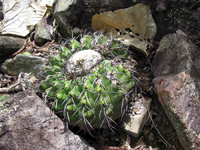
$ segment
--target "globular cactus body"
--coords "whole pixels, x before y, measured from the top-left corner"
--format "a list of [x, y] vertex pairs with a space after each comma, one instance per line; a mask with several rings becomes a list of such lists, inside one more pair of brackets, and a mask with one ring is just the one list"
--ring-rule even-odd
[[[103, 36], [94, 36], [86, 35], [81, 38], [80, 42], [74, 39], [71, 40], [69, 44], [69, 48], [61, 47], [59, 55], [55, 56], [51, 56], [49, 60], [50, 64], [43, 73], [43, 75], [45, 78], [41, 85], [45, 92], [48, 96], [53, 98], [53, 106], [55, 110], [67, 120], [70, 125], [75, 125], [79, 127], [88, 131], [95, 128], [101, 128], [106, 123], [111, 130], [111, 123], [118, 118], [122, 117], [126, 111], [128, 100], [130, 98], [130, 94], [135, 84], [135, 80], [133, 78], [130, 70], [125, 69], [122, 62], [116, 63], [113, 59], [119, 56], [120, 60], [125, 59], [129, 56], [127, 50], [124, 50], [122, 45], [117, 42], [110, 40]], [[72, 72], [68, 72], [65, 70], [68, 59], [75, 53], [82, 50], [86, 50], [87, 49], [92, 49], [96, 51], [101, 54], [104, 59], [94, 67], [87, 71], [87, 74], [76, 73]]]

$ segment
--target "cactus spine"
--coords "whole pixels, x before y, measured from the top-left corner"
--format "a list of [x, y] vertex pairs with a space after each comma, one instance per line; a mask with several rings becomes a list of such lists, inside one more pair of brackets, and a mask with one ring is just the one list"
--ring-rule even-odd
[[[58, 114], [65, 118], [70, 125], [75, 125], [87, 131], [90, 131], [95, 128], [101, 128], [106, 124], [112, 130], [111, 123], [118, 118], [123, 117], [126, 111], [127, 107], [128, 99], [130, 98], [130, 94], [135, 84], [135, 81], [130, 70], [126, 69], [123, 65], [124, 65], [123, 60], [128, 59], [129, 55], [130, 55], [127, 49], [120, 43], [106, 37], [102, 35], [98, 32], [93, 35], [85, 35], [81, 37], [80, 42], [75, 39], [71, 39], [67, 44], [68, 48], [63, 46], [59, 50], [59, 54], [54, 56], [50, 56], [49, 64], [43, 72], [44, 80], [41, 84], [42, 89], [45, 90], [46, 95], [51, 98], [53, 107]], [[70, 72], [66, 72], [66, 64], [70, 57], [75, 53], [82, 50], [86, 50], [91, 49], [96, 51], [101, 54], [104, 59], [98, 64], [93, 68], [86, 73], [88, 74], [77, 74]], [[116, 62], [116, 57], [120, 61]]]

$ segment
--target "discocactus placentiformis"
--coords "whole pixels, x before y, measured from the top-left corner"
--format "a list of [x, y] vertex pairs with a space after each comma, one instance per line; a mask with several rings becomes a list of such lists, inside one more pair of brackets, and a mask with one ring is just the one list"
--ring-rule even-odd
[[62, 46], [59, 50], [59, 54], [50, 56], [49, 61], [49, 65], [43, 72], [44, 81], [41, 84], [41, 86], [47, 96], [51, 98], [51, 103], [55, 111], [60, 115], [66, 119], [69, 125], [75, 125], [87, 131], [89, 131], [95, 128], [101, 128], [106, 124], [112, 130], [111, 123], [118, 118], [123, 117], [127, 109], [128, 100], [130, 99], [130, 95], [135, 85], [135, 81], [133, 77], [131, 67], [126, 64], [131, 62], [130, 56], [130, 52], [128, 52], [127, 48], [118, 42], [108, 38], [100, 34], [95, 33], [94, 35], [85, 35], [80, 38], [80, 43], [78, 40], [74, 39], [69, 40], [66, 47]]

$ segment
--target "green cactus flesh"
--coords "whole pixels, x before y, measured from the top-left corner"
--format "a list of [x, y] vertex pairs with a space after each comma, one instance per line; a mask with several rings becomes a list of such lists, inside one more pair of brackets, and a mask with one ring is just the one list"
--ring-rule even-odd
[[[71, 40], [69, 44], [69, 48], [61, 47], [59, 55], [55, 56], [51, 56], [49, 60], [50, 64], [43, 73], [43, 75], [45, 78], [41, 85], [42, 89], [44, 89], [46, 94], [53, 99], [53, 106], [55, 110], [58, 114], [66, 119], [70, 125], [75, 125], [81, 128], [86, 130], [90, 130], [96, 128], [100, 128], [106, 124], [111, 128], [111, 123], [118, 118], [122, 117], [126, 110], [127, 105], [130, 94], [135, 82], [132, 76], [130, 71], [124, 68], [122, 64], [114, 65], [112, 58], [119, 56], [125, 59], [128, 55], [126, 51], [122, 50], [117, 42], [111, 41], [111, 42], [105, 37], [101, 36], [95, 41], [98, 37], [93, 37], [89, 35], [85, 35], [79, 42], [75, 39]], [[66, 73], [64, 67], [69, 57], [74, 53], [72, 51], [76, 52], [85, 49], [95, 49], [95, 45], [101, 54], [105, 56], [105, 58], [110, 58], [110, 60], [104, 59], [97, 67], [93, 69], [86, 75], [77, 77], [69, 73]], [[105, 47], [105, 43], [108, 48], [103, 50], [101, 48]]]

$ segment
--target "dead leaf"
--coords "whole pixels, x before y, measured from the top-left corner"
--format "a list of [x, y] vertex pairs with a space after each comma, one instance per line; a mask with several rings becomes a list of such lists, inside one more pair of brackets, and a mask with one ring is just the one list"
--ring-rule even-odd
[[0, 30], [1, 34], [8, 34], [21, 36], [25, 37], [28, 34], [33, 30], [35, 25], [40, 21], [46, 12], [48, 7], [53, 5], [54, 0], [38, 0], [38, 1], [34, 3], [33, 0], [4, 0], [3, 3], [3, 10], [4, 18], [0, 23]]
[[120, 9], [113, 12], [109, 11], [102, 14], [97, 14], [93, 16], [92, 21], [92, 25], [95, 30], [102, 30], [106, 33], [109, 33], [112, 37], [117, 39], [118, 40], [122, 41], [123, 44], [127, 45], [131, 45], [133, 46], [142, 52], [146, 54], [147, 54], [146, 50], [151, 44], [157, 32], [157, 28], [155, 23], [152, 17], [150, 7], [146, 5], [139, 3], [137, 5], [124, 9]]

